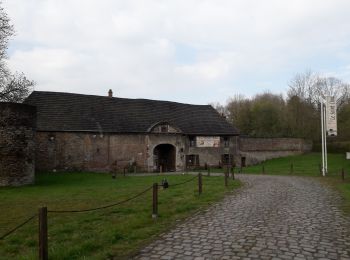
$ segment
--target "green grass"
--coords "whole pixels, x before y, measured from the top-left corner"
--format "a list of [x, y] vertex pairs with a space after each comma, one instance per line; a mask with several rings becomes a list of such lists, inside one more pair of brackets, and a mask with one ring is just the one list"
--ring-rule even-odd
[[[261, 164], [244, 168], [242, 172], [249, 173], [261, 174], [263, 170], [263, 165], [266, 174], [288, 175], [290, 174], [294, 175], [309, 176], [320, 176], [320, 168], [319, 168], [322, 163], [321, 154], [319, 153], [310, 153], [307, 154], [292, 156], [268, 160]], [[328, 176], [340, 176], [342, 168], [344, 168], [346, 172], [350, 174], [350, 160], [346, 160], [345, 154], [328, 154]], [[293, 165], [293, 172], [291, 169], [291, 165]]]
[[[151, 219], [152, 203], [152, 190], [140, 197], [123, 205], [97, 211], [81, 213], [69, 213], [65, 214], [49, 213], [48, 221], [49, 235], [49, 259], [105, 259], [113, 256], [119, 259], [126, 258], [131, 254], [161, 233], [166, 231], [173, 225], [191, 214], [215, 201], [222, 199], [226, 192], [230, 192], [239, 186], [239, 181], [230, 181], [230, 185], [225, 189], [223, 177], [215, 177], [203, 177], [203, 194], [198, 197], [197, 184], [197, 179], [191, 182], [164, 190], [159, 189], [159, 216], [157, 220]], [[47, 206], [49, 210], [62, 210], [81, 209], [101, 206], [117, 202], [132, 196], [149, 187], [155, 182], [160, 183], [164, 176], [130, 177], [118, 177], [114, 181], [109, 174], [79, 173], [58, 173], [54, 174], [40, 174], [36, 176], [36, 185], [16, 188], [0, 188], [0, 236], [31, 215], [36, 214], [40, 206]], [[0, 259], [37, 259], [38, 244], [37, 217], [35, 219], [2, 241], [0, 241]], [[184, 176], [166, 176], [170, 184], [179, 183], [193, 177], [185, 174]]]
[[[320, 167], [322, 163], [321, 154], [319, 153], [309, 153], [305, 154], [285, 157], [268, 160], [260, 164], [243, 168], [243, 173], [262, 174], [264, 168], [265, 174], [278, 175], [289, 175], [312, 176], [320, 176]], [[345, 171], [350, 177], [350, 160], [345, 160], [345, 154], [328, 154], [328, 176], [340, 176], [343, 167]], [[220, 173], [224, 172], [224, 168], [210, 168], [211, 172], [216, 172]], [[235, 168], [235, 172], [237, 173], [241, 170], [239, 168]], [[202, 170], [195, 170], [197, 171], [205, 172]], [[291, 165], [293, 165], [293, 169], [292, 171]]]

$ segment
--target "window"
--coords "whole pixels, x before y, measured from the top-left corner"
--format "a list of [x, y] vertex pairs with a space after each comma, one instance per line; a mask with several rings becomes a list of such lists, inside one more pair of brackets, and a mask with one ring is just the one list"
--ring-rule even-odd
[[223, 137], [224, 145], [224, 147], [229, 147], [230, 141], [229, 142], [229, 137]]
[[233, 165], [234, 161], [233, 160], [233, 155], [231, 154], [222, 154], [222, 164], [225, 165]]
[[168, 131], [168, 125], [161, 125], [160, 130], [161, 133], [167, 133]]
[[195, 136], [191, 136], [189, 137], [190, 147], [195, 147], [196, 145], [196, 140]]
[[199, 155], [193, 154], [189, 154], [191, 155], [186, 155], [186, 165], [189, 166], [199, 166]]

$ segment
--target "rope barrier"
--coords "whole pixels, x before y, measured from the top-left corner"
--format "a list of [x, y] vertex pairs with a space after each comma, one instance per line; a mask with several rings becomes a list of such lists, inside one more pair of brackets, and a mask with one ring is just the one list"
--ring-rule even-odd
[[0, 237], [0, 240], [2, 240], [4, 239], [8, 236], [13, 233], [20, 228], [29, 222], [37, 216], [37, 214], [36, 214], [32, 216], [23, 222], [19, 225], [14, 228], [6, 233]]
[[120, 205], [127, 202], [132, 200], [142, 195], [154, 187], [152, 186], [146, 189], [134, 196], [119, 202], [100, 207], [87, 209], [79, 210], [50, 210], [47, 212], [52, 213], [70, 213], [87, 212], [92, 211], [109, 208], [115, 206]]
[[[119, 202], [99, 207], [87, 209], [77, 210], [48, 210], [48, 213], [72, 213], [87, 212], [92, 211], [109, 208], [115, 206], [123, 204], [143, 195], [145, 193], [153, 188], [153, 186], [151, 186], [134, 196], [126, 199]], [[38, 215], [36, 214], [35, 214], [17, 226], [0, 237], [0, 240], [2, 240], [13, 233], [20, 228], [32, 220]], [[173, 187], [185, 184], [192, 181], [197, 178], [198, 178], [198, 176], [194, 176], [194, 177], [190, 179], [183, 182], [169, 185], [169, 187]], [[164, 186], [162, 185], [157, 185], [160, 186]]]
[[194, 180], [194, 179], [198, 178], [197, 174], [196, 176], [190, 179], [180, 183], [173, 184], [169, 184], [169, 187], [172, 187], [181, 185], [189, 182]]

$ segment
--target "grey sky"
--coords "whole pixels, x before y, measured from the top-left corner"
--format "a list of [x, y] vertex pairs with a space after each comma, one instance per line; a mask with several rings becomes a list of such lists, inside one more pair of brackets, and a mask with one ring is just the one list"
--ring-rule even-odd
[[214, 101], [225, 102], [228, 97], [238, 93], [249, 96], [268, 89], [276, 93], [285, 92], [288, 82], [295, 73], [310, 69], [323, 74], [336, 76], [350, 82], [350, 0], [295, 0], [291, 1], [271, 0], [246, 0], [242, 1], [224, 0], [201, 1], [189, 0], [168, 1], [164, 0], [127, 0], [3, 0], [3, 4], [16, 29], [16, 33], [9, 50], [10, 58], [9, 62], [12, 69], [25, 72], [27, 76], [37, 82], [36, 90], [60, 91], [90, 94], [106, 95], [109, 88], [112, 88], [116, 96], [131, 98], [148, 98], [202, 104]]

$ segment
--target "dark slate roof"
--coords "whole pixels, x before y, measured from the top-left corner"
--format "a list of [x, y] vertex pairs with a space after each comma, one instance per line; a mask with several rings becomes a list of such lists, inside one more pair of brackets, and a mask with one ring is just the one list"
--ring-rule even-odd
[[165, 101], [161, 101], [142, 99], [113, 98], [105, 96], [85, 95], [68, 93], [35, 91], [23, 102], [37, 107], [37, 131], [98, 131], [120, 133], [147, 133], [150, 127], [158, 122], [166, 122], [178, 128], [185, 134], [210, 135], [234, 135], [238, 134], [237, 129], [220, 116], [212, 106], [208, 105], [194, 105]]

